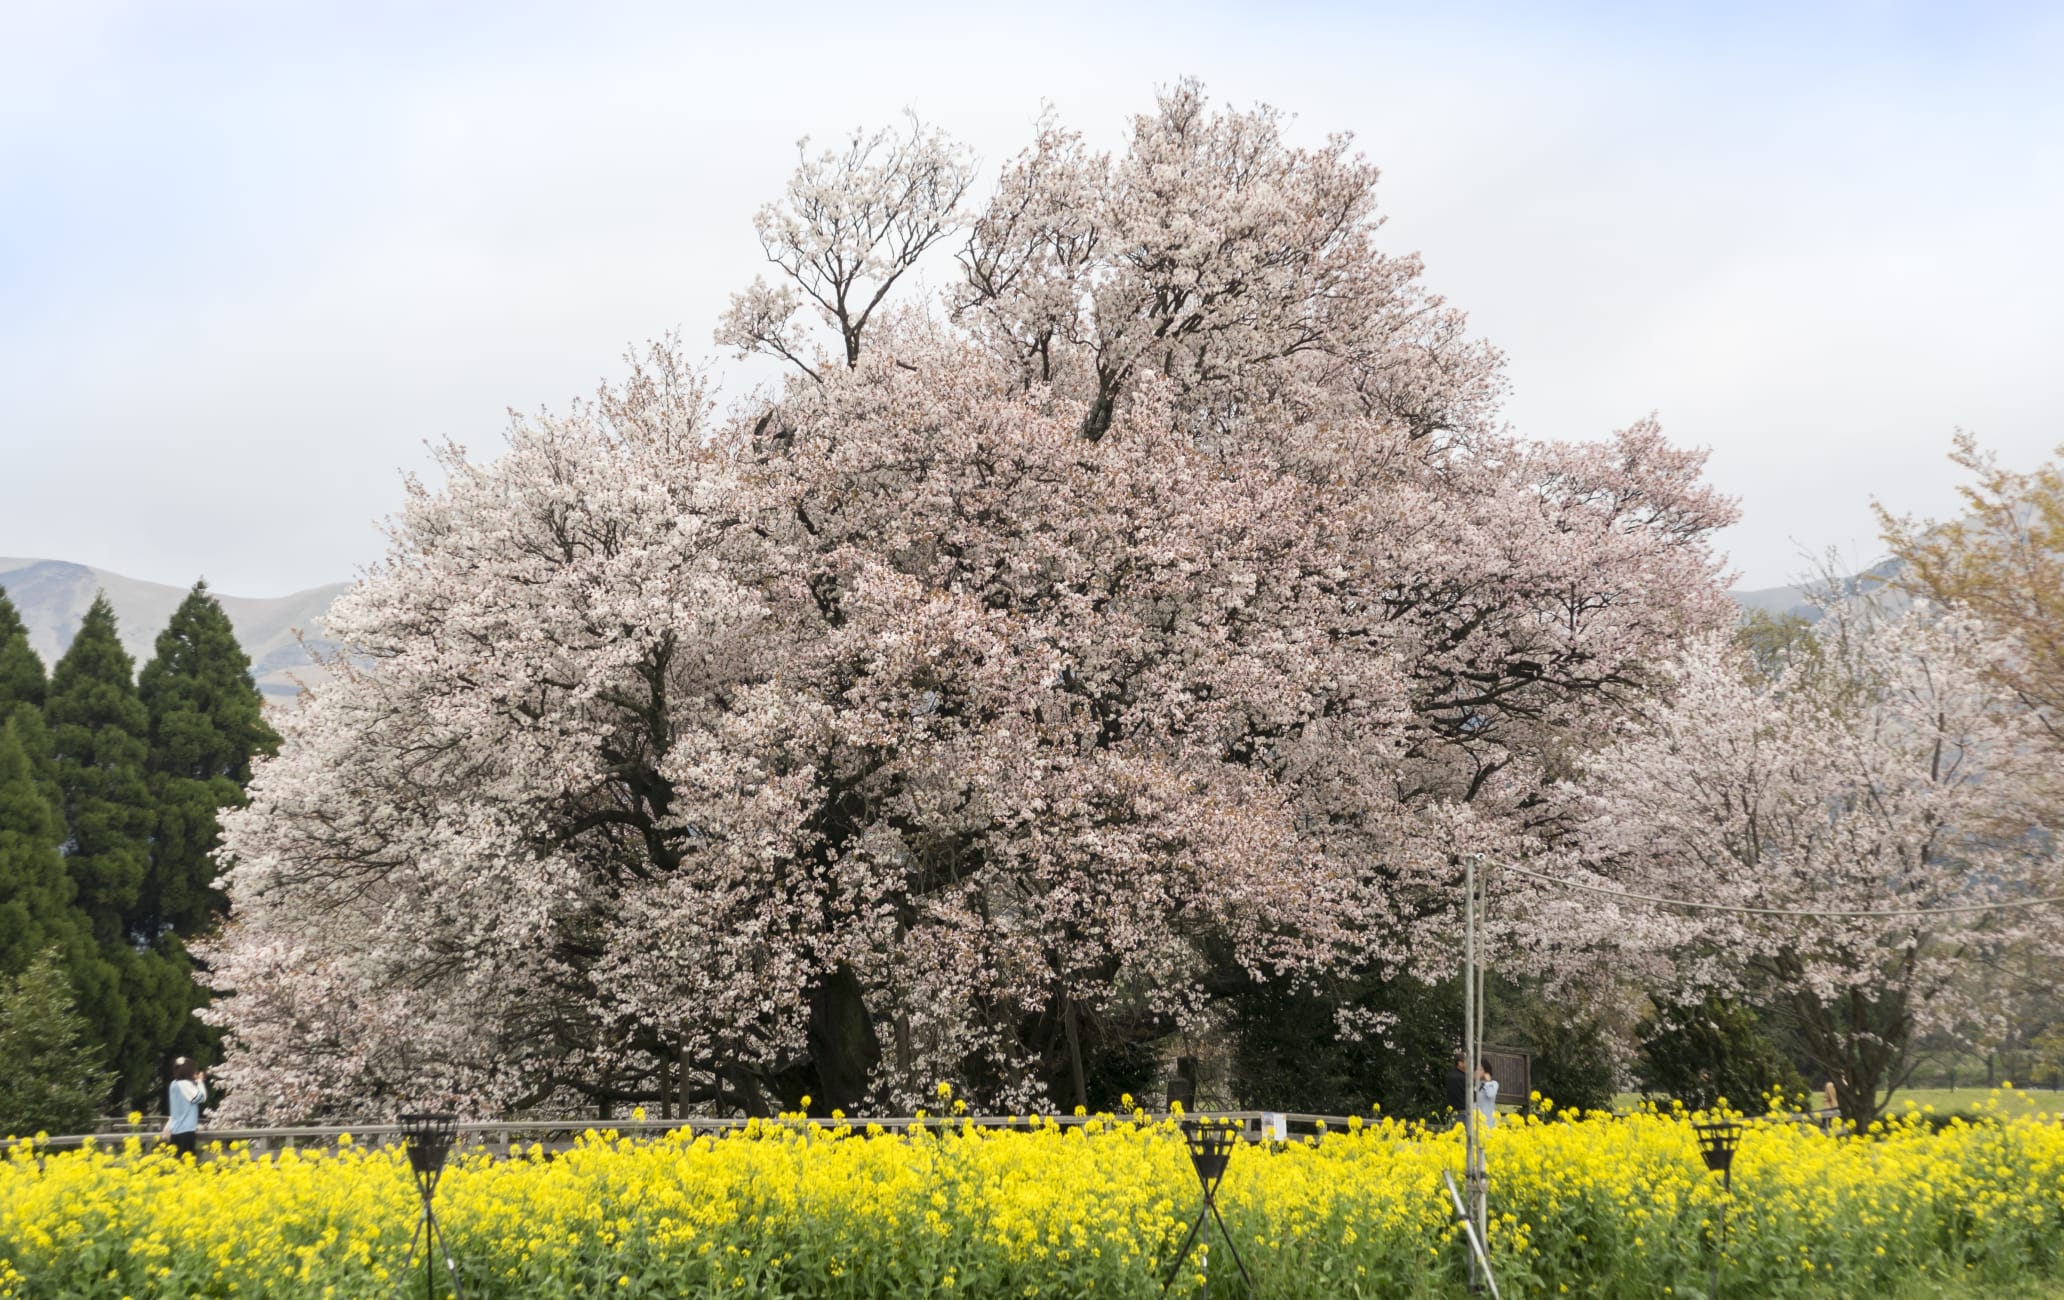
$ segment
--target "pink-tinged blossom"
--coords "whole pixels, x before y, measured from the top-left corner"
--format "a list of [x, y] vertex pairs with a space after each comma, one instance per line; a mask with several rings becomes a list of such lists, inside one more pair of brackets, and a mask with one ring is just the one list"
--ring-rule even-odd
[[1372, 169], [1338, 140], [1296, 151], [1273, 112], [1213, 113], [1187, 84], [1139, 122], [1122, 157], [1098, 157], [1051, 123], [969, 223], [964, 279], [935, 303], [885, 304], [909, 250], [960, 218], [952, 147], [918, 130], [810, 162], [761, 229], [784, 285], [742, 295], [722, 338], [796, 359], [791, 383], [720, 417], [668, 347], [590, 405], [518, 423], [494, 461], [447, 452], [443, 489], [413, 488], [384, 563], [341, 601], [330, 626], [358, 661], [306, 701], [226, 831], [235, 922], [209, 956], [232, 1053], [221, 1073], [245, 1114], [361, 1113], [428, 1096], [482, 1112], [686, 1091], [695, 1105], [913, 1105], [942, 1077], [990, 1107], [1065, 1103], [1082, 1043], [1209, 1024], [1194, 983], [1220, 958], [1284, 979], [1349, 961], [1438, 975], [1453, 964], [1456, 854], [1541, 839], [1546, 792], [1571, 755], [1613, 738], [1684, 641], [1728, 619], [1710, 536], [1733, 512], [1648, 422], [1595, 446], [1530, 445], [1493, 425], [1499, 359], [1418, 283], [1418, 262], [1376, 251]]
[[[1971, 908], [2064, 893], [2064, 879], [2040, 818], [2045, 765], [2030, 716], [1983, 672], [1993, 646], [1975, 623], [1917, 608], [1897, 617], [1840, 605], [1767, 676], [1735, 644], [1717, 637], [1694, 644], [1678, 664], [1669, 707], [1584, 764], [1587, 801], [1576, 840], [1585, 862], [1569, 878], [1640, 893], [1776, 912]], [[1571, 939], [1589, 935], [1651, 989], [1689, 999], [1710, 991], [1751, 996], [1787, 1020], [1852, 1117], [1876, 1114], [1878, 1090], [1903, 1080], [1914, 1039], [1934, 1035], [1994, 1037], [2002, 1007], [1985, 995], [1984, 967], [2009, 951], [2054, 957], [2064, 934], [2056, 909], [1942, 912], [1935, 915], [1820, 917], [1666, 908], [1607, 897], [1550, 893], [1535, 897], [1529, 923]]]

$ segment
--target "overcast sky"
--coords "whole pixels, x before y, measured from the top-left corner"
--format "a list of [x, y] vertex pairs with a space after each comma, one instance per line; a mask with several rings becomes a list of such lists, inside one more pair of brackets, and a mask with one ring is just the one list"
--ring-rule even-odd
[[1959, 425], [2022, 466], [2064, 439], [2064, 10], [1954, 5], [1592, 6], [1182, 5], [544, 5], [0, 3], [0, 554], [72, 559], [143, 578], [262, 597], [349, 577], [383, 550], [374, 522], [400, 503], [400, 472], [424, 467], [426, 439], [493, 451], [510, 407], [560, 406], [618, 371], [624, 348], [676, 328], [700, 350], [727, 295], [760, 269], [749, 217], [786, 179], [796, 138], [891, 122], [906, 106], [970, 143], [991, 168], [1024, 145], [1043, 99], [1098, 141], [1112, 143], [1160, 85], [1195, 74], [1219, 100], [1285, 108], [1306, 140], [1348, 129], [1382, 168], [1387, 250], [1422, 252], [1429, 281], [1510, 357], [1512, 425], [1535, 437], [1596, 437], [1655, 410], [1676, 439], [1712, 448], [1711, 478], [1743, 501], [1745, 521], [1723, 538], [1746, 587], [1785, 583], [1829, 546], [1862, 564], [1876, 556], [1868, 502], [1935, 515], [1955, 506], [1945, 450]]

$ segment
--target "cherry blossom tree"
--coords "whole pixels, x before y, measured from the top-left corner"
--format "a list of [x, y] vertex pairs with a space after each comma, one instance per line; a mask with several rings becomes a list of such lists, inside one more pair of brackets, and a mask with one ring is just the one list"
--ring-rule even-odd
[[1629, 739], [1585, 761], [1590, 807], [1579, 839], [1597, 885], [1751, 911], [1659, 909], [1645, 903], [1581, 894], [1539, 904], [1562, 912], [1567, 936], [1583, 913], [1615, 952], [1636, 957], [1636, 978], [1683, 1001], [1711, 991], [1746, 994], [1779, 1013], [1820, 1074], [1833, 1080], [1843, 1115], [1863, 1123], [1911, 1071], [1910, 1045], [1921, 1035], [1985, 1036], [1999, 1007], [1984, 995], [1986, 965], [2007, 949], [2057, 955], [2064, 931], [2056, 909], [1966, 910], [2064, 893], [2064, 877], [2040, 820], [2040, 792], [2051, 766], [2038, 747], [2041, 725], [1991, 674], [2003, 647], [1974, 621], [1918, 607], [1894, 618], [1856, 604], [1836, 606], [1766, 672], [1732, 640], [1708, 638], [1681, 660], [1669, 705]]
[[784, 359], [817, 379], [824, 360], [808, 361], [803, 323], [795, 319], [807, 306], [823, 325], [835, 331], [848, 368], [858, 363], [863, 336], [895, 285], [932, 246], [958, 229], [957, 208], [973, 182], [973, 169], [966, 151], [911, 117], [907, 138], [888, 131], [853, 134], [844, 149], [810, 154], [808, 138], [799, 143], [800, 165], [781, 203], [764, 206], [754, 219], [765, 255], [788, 282], [777, 287], [760, 278], [735, 297], [717, 333], [718, 342]]
[[718, 339], [796, 363], [784, 388], [720, 412], [672, 343], [568, 414], [518, 421], [496, 460], [446, 451], [442, 488], [413, 487], [383, 563], [338, 603], [329, 625], [349, 657], [293, 718], [225, 830], [235, 920], [211, 952], [233, 1106], [251, 1114], [352, 1113], [381, 1098], [438, 1099], [475, 1111], [639, 1102], [730, 1110], [912, 1105], [943, 1078], [983, 1104], [1018, 1108], [1082, 1099], [1086, 1059], [1100, 1046], [1206, 1026], [1218, 961], [1290, 981], [1344, 962], [1439, 974], [1453, 963], [1456, 853], [1545, 836], [1546, 791], [1572, 754], [1610, 739], [1685, 639], [1729, 617], [1708, 537], [1733, 514], [1649, 421], [1594, 444], [1529, 444], [1494, 426], [1499, 359], [1418, 283], [1418, 263], [1375, 250], [1374, 171], [1335, 139], [1314, 153], [1290, 147], [1273, 112], [1215, 112], [1186, 84], [1138, 122], [1123, 157], [1099, 158], [1050, 121], [966, 226], [962, 283], [901, 305], [888, 292], [955, 222], [967, 181], [953, 146], [917, 127], [806, 164], [760, 229], [786, 286], [748, 289]]

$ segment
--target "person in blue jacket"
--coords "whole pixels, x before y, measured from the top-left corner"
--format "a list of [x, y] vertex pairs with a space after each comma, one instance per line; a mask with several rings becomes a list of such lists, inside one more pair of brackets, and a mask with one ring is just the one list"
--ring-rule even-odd
[[196, 1148], [200, 1109], [207, 1096], [204, 1072], [196, 1068], [188, 1057], [179, 1057], [173, 1063], [167, 1110], [169, 1116], [164, 1133], [181, 1155], [194, 1155]]

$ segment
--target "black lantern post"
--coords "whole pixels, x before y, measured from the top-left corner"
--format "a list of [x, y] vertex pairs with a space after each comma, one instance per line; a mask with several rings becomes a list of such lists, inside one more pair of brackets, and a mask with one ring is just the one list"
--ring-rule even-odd
[[1720, 1230], [1709, 1275], [1709, 1295], [1718, 1298], [1718, 1259], [1726, 1244], [1728, 1229], [1728, 1208], [1731, 1201], [1731, 1168], [1743, 1131], [1741, 1123], [1733, 1120], [1720, 1120], [1694, 1125], [1703, 1161], [1709, 1171], [1722, 1175], [1725, 1197], [1720, 1208]]
[[456, 1117], [447, 1113], [417, 1113], [398, 1116], [408, 1156], [422, 1204], [421, 1215], [397, 1283], [396, 1296], [402, 1293], [420, 1240], [425, 1256], [425, 1300], [434, 1300], [435, 1291], [433, 1250], [443, 1256], [455, 1295], [463, 1300], [464, 1292], [442, 1228], [434, 1217], [433, 1195], [456, 1136]]
[[1216, 1221], [1243, 1279], [1251, 1293], [1253, 1284], [1230, 1233], [1216, 1207], [1216, 1192], [1225, 1174], [1238, 1135], [1224, 1121], [1184, 1120], [1182, 1126], [1192, 1163], [1202, 1190], [1202, 1208], [1181, 1245], [1162, 1291], [1165, 1296], [1178, 1275], [1208, 1216]]
[[1699, 1140], [1702, 1157], [1709, 1171], [1722, 1174], [1724, 1189], [1731, 1194], [1731, 1166], [1740, 1141], [1743, 1126], [1733, 1119], [1696, 1124], [1694, 1128]]

